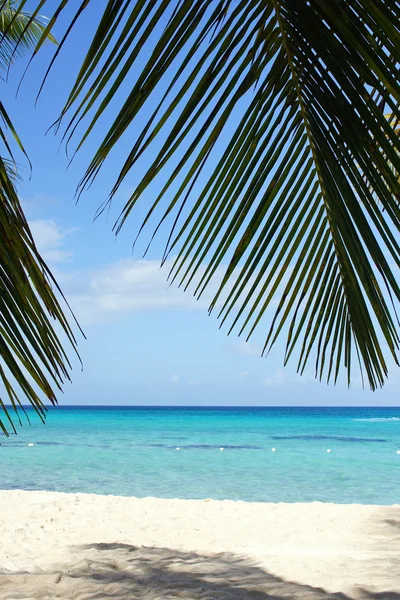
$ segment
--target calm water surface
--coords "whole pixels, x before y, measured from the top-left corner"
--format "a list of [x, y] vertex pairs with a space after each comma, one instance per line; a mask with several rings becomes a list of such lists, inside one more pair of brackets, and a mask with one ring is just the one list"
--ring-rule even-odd
[[323, 501], [327, 502], [392, 504], [400, 501], [400, 408], [213, 408], [60, 407], [50, 410], [45, 427], [33, 416], [32, 426], [25, 425], [15, 437], [1, 439], [1, 462], [0, 489], [50, 490], [136, 496], [141, 497], [238, 499], [250, 501], [293, 502]]

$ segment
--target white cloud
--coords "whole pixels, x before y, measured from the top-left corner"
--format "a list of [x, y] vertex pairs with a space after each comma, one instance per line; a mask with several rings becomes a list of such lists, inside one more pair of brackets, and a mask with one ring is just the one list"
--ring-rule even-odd
[[169, 376], [169, 380], [172, 385], [183, 385], [196, 386], [200, 385], [200, 380], [196, 379], [190, 379], [186, 381], [183, 381], [181, 377], [178, 373], [173, 373]]
[[263, 384], [268, 387], [275, 387], [280, 386], [287, 383], [288, 381], [288, 375], [282, 370], [284, 369], [278, 369], [273, 375], [267, 378], [263, 381]]
[[308, 370], [304, 371], [303, 376], [298, 373], [294, 374], [289, 366], [283, 369], [281, 368], [275, 371], [272, 375], [268, 377], [263, 381], [263, 385], [267, 387], [278, 387], [283, 385], [288, 386], [294, 387], [300, 384], [305, 385], [316, 380], [312, 372]]
[[315, 374], [311, 371], [306, 369], [303, 373], [304, 374], [297, 373], [295, 376], [295, 382], [297, 383], [306, 384], [312, 381], [315, 381]]
[[171, 264], [167, 264], [160, 270], [160, 260], [139, 260], [127, 259], [106, 267], [87, 272], [79, 272], [60, 275], [59, 279], [76, 315], [83, 324], [89, 324], [111, 320], [128, 313], [137, 311], [175, 308], [192, 310], [201, 309], [208, 309], [215, 287], [211, 286], [198, 302], [190, 291], [185, 292], [175, 284], [171, 285], [166, 281]]
[[[166, 280], [175, 259], [170, 260], [160, 269], [160, 260], [145, 260], [125, 259], [95, 270], [70, 273], [60, 273], [58, 277], [63, 289], [78, 319], [84, 325], [113, 320], [131, 312], [163, 309], [208, 310], [225, 272], [225, 266], [219, 267], [199, 300], [192, 295], [197, 285], [207, 266], [200, 267], [187, 292], [175, 282], [170, 285]], [[235, 352], [246, 355], [261, 355], [262, 347], [255, 344], [242, 341], [230, 348]], [[233, 285], [233, 281], [228, 284], [216, 303], [215, 308], [221, 307]], [[248, 293], [246, 287], [242, 294]]]
[[238, 376], [238, 380], [239, 382], [243, 382], [243, 381], [247, 380], [248, 376], [249, 376], [249, 372], [245, 370], [243, 371], [241, 371]]
[[251, 342], [247, 342], [244, 340], [240, 341], [240, 342], [230, 345], [229, 348], [232, 352], [246, 356], [256, 356], [261, 357], [262, 351], [262, 346]]
[[[85, 325], [114, 320], [132, 312], [163, 309], [202, 310], [208, 309], [218, 289], [225, 272], [224, 264], [217, 268], [205, 291], [199, 300], [193, 297], [193, 292], [206, 269], [206, 265], [199, 268], [195, 278], [186, 292], [175, 283], [171, 285], [167, 282], [167, 277], [175, 259], [169, 260], [161, 270], [159, 260], [143, 260], [125, 259], [109, 265], [90, 270], [74, 271], [62, 269], [57, 271], [57, 278], [76, 316], [82, 325]], [[45, 260], [53, 265], [71, 260], [73, 253], [65, 247], [67, 237], [77, 229], [63, 229], [55, 220], [35, 219], [29, 223], [39, 251]], [[261, 346], [243, 341], [232, 347], [233, 351], [246, 355], [261, 355]], [[220, 308], [234, 285], [234, 274], [216, 303], [215, 308]], [[251, 279], [240, 296], [245, 297], [251, 284]]]
[[44, 211], [57, 211], [57, 209], [60, 204], [60, 199], [55, 196], [48, 195], [42, 194], [35, 194], [26, 198], [21, 198], [21, 202], [25, 215], [28, 215], [28, 219], [31, 220], [32, 219]]
[[39, 251], [44, 260], [50, 263], [56, 263], [70, 260], [73, 255], [71, 251], [64, 249], [65, 238], [70, 234], [77, 230], [73, 229], [64, 230], [53, 220], [36, 219], [29, 221], [29, 224], [34, 240]]

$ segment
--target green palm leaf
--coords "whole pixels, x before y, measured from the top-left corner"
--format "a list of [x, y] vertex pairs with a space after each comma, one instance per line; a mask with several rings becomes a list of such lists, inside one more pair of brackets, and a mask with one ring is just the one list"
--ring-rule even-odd
[[[13, 411], [18, 419], [20, 411], [25, 412], [22, 401], [29, 401], [43, 421], [47, 410], [43, 401], [46, 397], [51, 403], [56, 404], [56, 392], [61, 391], [62, 382], [69, 378], [70, 363], [53, 324], [62, 332], [64, 338], [76, 351], [76, 341], [69, 323], [63, 312], [57, 297], [62, 295], [51, 273], [38, 252], [17, 196], [15, 185], [19, 178], [10, 138], [27, 157], [24, 148], [12, 124], [4, 106], [0, 102], [0, 136], [3, 146], [3, 155], [0, 159], [0, 352], [1, 359], [0, 378], [13, 410], [7, 409], [5, 397], [0, 397], [0, 405], [4, 412], [5, 420], [0, 420], [0, 429], [7, 435], [10, 428], [16, 432], [12, 416]], [[14, 2], [5, 2], [0, 8], [0, 67], [7, 68], [15, 57], [28, 48], [36, 47], [44, 32], [44, 25], [36, 20], [29, 24], [30, 16], [25, 13], [18, 14]], [[47, 38], [54, 42], [52, 35]]]
[[[46, 410], [42, 398], [46, 397], [51, 403], [56, 403], [56, 390], [61, 390], [61, 385], [64, 380], [69, 378], [69, 361], [51, 321], [56, 321], [72, 345], [76, 348], [76, 342], [69, 324], [63, 313], [53, 289], [59, 290], [53, 277], [38, 253], [4, 162], [0, 158], [0, 250], [1, 254], [0, 285], [0, 323], [1, 333], [0, 340], [2, 363], [0, 370], [0, 376], [17, 415], [22, 405], [21, 397], [29, 401], [43, 419]], [[15, 429], [10, 415], [4, 404], [4, 400], [0, 399], [1, 404], [14, 431]], [[6, 424], [0, 419], [0, 428], [7, 434]]]
[[[0, 68], [5, 69], [9, 67], [12, 62], [28, 52], [33, 50], [42, 39], [47, 25], [47, 19], [39, 14], [35, 17], [21, 9], [20, 4], [17, 0], [0, 0]], [[46, 35], [44, 39], [53, 43], [57, 44], [56, 40], [50, 31]]]
[[[97, 30], [62, 115], [65, 122], [64, 137], [69, 143], [80, 132], [76, 146], [77, 152], [108, 109], [117, 92], [125, 94], [124, 102], [100, 144], [78, 188], [81, 193], [97, 176], [115, 145], [129, 128], [133, 146], [110, 193], [110, 201], [130, 171], [138, 168], [143, 175], [115, 225], [118, 232], [141, 197], [152, 197], [143, 226], [161, 209], [162, 219], [174, 219], [164, 255], [178, 254], [170, 278], [187, 287], [199, 276], [194, 292], [200, 296], [223, 266], [225, 274], [209, 310], [221, 302], [220, 320], [250, 337], [257, 326], [267, 326], [264, 351], [268, 351], [279, 336], [287, 336], [285, 362], [296, 352], [299, 372], [313, 359], [316, 376], [336, 380], [342, 366], [346, 369], [349, 384], [354, 354], [372, 390], [384, 384], [388, 354], [398, 364], [399, 329], [396, 313], [400, 290], [391, 266], [400, 267], [399, 237], [400, 221], [399, 197], [400, 141], [390, 122], [399, 118], [400, 8], [395, 0], [245, 0], [183, 1], [108, 1]], [[53, 24], [66, 4], [64, 0], [48, 24]], [[272, 301], [279, 294], [278, 306], [271, 316]], [[82, 2], [76, 19], [89, 3]]]

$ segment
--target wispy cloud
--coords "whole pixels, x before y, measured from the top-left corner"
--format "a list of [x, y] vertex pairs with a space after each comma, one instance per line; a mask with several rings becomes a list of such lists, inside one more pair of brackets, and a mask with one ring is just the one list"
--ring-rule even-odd
[[305, 370], [303, 374], [293, 373], [293, 370], [289, 366], [285, 368], [280, 368], [276, 370], [273, 374], [268, 377], [263, 381], [263, 385], [267, 387], [291, 386], [294, 387], [300, 384], [305, 385], [315, 380], [313, 373], [309, 370]]
[[229, 345], [228, 348], [232, 352], [246, 356], [261, 356], [262, 352], [262, 346], [255, 343], [243, 341]]
[[249, 372], [247, 371], [240, 371], [239, 375], [238, 376], [238, 381], [246, 381], [249, 375]]
[[174, 373], [170, 375], [170, 382], [174, 385], [176, 385], [180, 383], [180, 378], [179, 374], [175, 373]]
[[[77, 317], [82, 325], [94, 324], [118, 319], [129, 313], [142, 311], [170, 309], [197, 310], [207, 310], [215, 296], [225, 273], [225, 264], [216, 269], [203, 294], [198, 301], [193, 295], [197, 284], [206, 271], [206, 265], [199, 268], [194, 279], [186, 292], [175, 283], [171, 285], [167, 282], [167, 276], [174, 262], [173, 257], [160, 269], [160, 260], [137, 260], [129, 258], [99, 268], [72, 271], [59, 264], [57, 278]], [[77, 229], [63, 229], [55, 220], [35, 219], [30, 221], [31, 229], [38, 248], [44, 259], [52, 265], [69, 262], [74, 254], [67, 246], [67, 237]], [[243, 341], [231, 346], [232, 351], [245, 355], [261, 355], [261, 346]], [[214, 307], [220, 308], [235, 285], [235, 272], [226, 285]], [[237, 301], [238, 306], [247, 293], [252, 282], [250, 279]]]
[[267, 387], [274, 387], [281, 386], [287, 383], [289, 378], [286, 372], [282, 369], [278, 369], [274, 374], [266, 378], [263, 382], [263, 384]]
[[208, 308], [215, 288], [211, 286], [198, 302], [189, 291], [185, 292], [174, 284], [170, 286], [166, 280], [170, 264], [160, 269], [160, 260], [140, 260], [126, 259], [109, 266], [91, 271], [85, 271], [60, 275], [59, 279], [76, 314], [83, 324], [90, 324], [112, 320], [130, 312], [163, 309], [203, 310]]
[[68, 261], [72, 258], [73, 252], [64, 248], [66, 237], [77, 229], [62, 229], [54, 220], [36, 219], [29, 221], [29, 224], [34, 240], [41, 255], [45, 261], [53, 264]]

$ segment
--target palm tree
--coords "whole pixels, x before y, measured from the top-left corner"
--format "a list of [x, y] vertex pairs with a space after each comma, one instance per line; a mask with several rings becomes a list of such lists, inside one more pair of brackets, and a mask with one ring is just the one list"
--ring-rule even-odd
[[[121, 110], [115, 114], [77, 188], [80, 195], [100, 173], [111, 151], [129, 128], [133, 144], [105, 203], [110, 202], [130, 171], [145, 166], [144, 176], [123, 208], [114, 229], [118, 233], [142, 197], [150, 198], [147, 215], [137, 234], [161, 211], [161, 219], [153, 225], [155, 235], [164, 221], [171, 224], [163, 258], [176, 256], [169, 278], [200, 296], [221, 269], [225, 271], [209, 310], [217, 307], [221, 323], [250, 338], [256, 327], [266, 326], [264, 353], [282, 336], [286, 336], [285, 364], [296, 353], [299, 373], [313, 359], [317, 378], [336, 381], [343, 366], [350, 384], [354, 356], [371, 389], [382, 386], [388, 374], [388, 356], [398, 364], [399, 326], [397, 315], [400, 293], [395, 271], [400, 265], [399, 231], [400, 227], [400, 141], [398, 135], [400, 95], [400, 6], [396, 0], [197, 0], [108, 0], [58, 124], [68, 147], [75, 142], [75, 155], [99, 123], [117, 92], [126, 96]], [[56, 55], [67, 44], [69, 32], [93, 0], [81, 1], [49, 68], [56, 65]], [[42, 36], [47, 36], [69, 2], [60, 0]], [[278, 304], [270, 318], [271, 303], [279, 292]], [[44, 2], [36, 0], [35, 17]]]
[[[18, 409], [23, 409], [22, 400], [26, 399], [33, 405], [40, 417], [44, 419], [46, 409], [42, 399], [46, 397], [54, 404], [56, 400], [55, 388], [60, 390], [64, 379], [69, 377], [69, 361], [51, 321], [55, 320], [68, 341], [76, 348], [75, 338], [57, 298], [60, 291], [51, 273], [39, 255], [18, 198], [15, 185], [18, 174], [11, 145], [7, 132], [24, 153], [24, 149], [4, 107], [0, 102], [0, 114], [3, 125], [0, 129], [4, 155], [0, 157], [0, 351], [2, 361], [0, 365], [0, 376], [5, 390], [18, 418]], [[45, 33], [46, 24], [43, 18], [32, 18], [30, 14], [19, 11], [19, 7], [14, 1], [8, 0], [0, 5], [0, 68], [4, 73], [15, 59], [25, 51], [34, 50], [41, 41], [56, 41], [51, 34]], [[14, 424], [2, 397], [0, 403], [11, 428], [15, 431]], [[7, 436], [7, 424], [0, 419], [0, 427]]]

